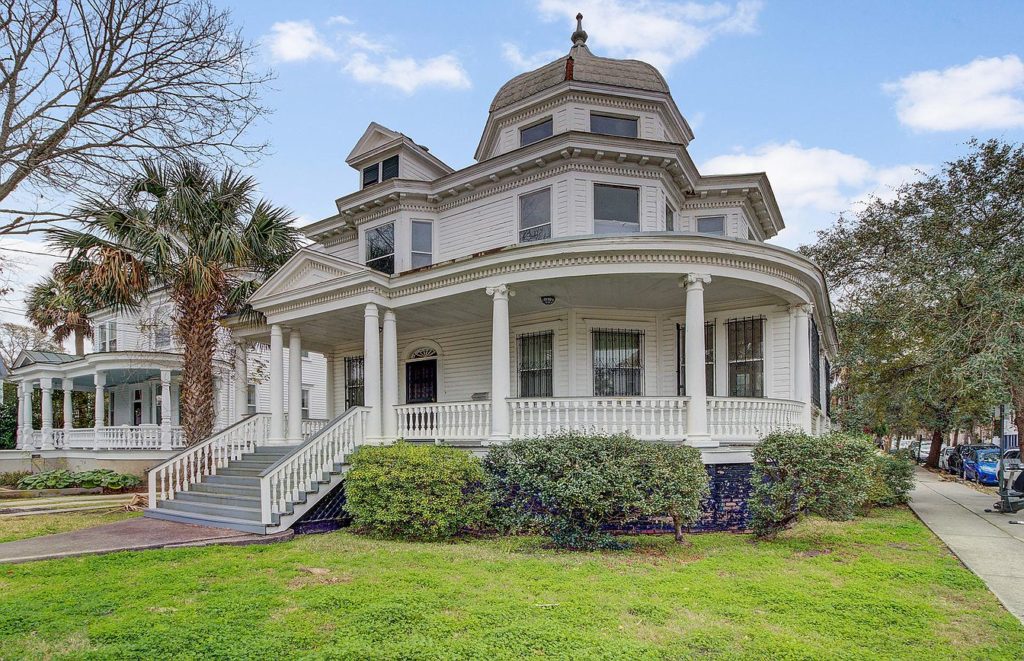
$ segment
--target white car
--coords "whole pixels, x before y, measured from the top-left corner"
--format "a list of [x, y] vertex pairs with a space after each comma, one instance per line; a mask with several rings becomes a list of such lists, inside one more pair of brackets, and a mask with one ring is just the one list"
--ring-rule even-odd
[[938, 460], [938, 469], [945, 471], [949, 471], [949, 467], [948, 460], [949, 456], [954, 452], [954, 448], [950, 447], [943, 447], [940, 453]]

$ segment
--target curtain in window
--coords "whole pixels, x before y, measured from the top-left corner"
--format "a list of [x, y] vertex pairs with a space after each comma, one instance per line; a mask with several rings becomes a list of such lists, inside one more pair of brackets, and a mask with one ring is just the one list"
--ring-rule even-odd
[[547, 331], [534, 333], [519, 335], [517, 338], [519, 397], [553, 397], [553, 331]]
[[345, 406], [346, 410], [354, 406], [364, 406], [364, 359], [361, 355], [357, 357], [346, 357], [344, 362], [345, 368]]
[[[705, 355], [704, 359], [705, 365], [706, 395], [714, 396], [715, 372], [715, 321], [705, 322]], [[679, 396], [686, 396], [685, 371], [685, 327], [677, 323], [677, 353], [678, 357], [677, 376], [677, 390]]]
[[729, 378], [729, 395], [733, 397], [764, 397], [764, 317], [742, 318], [727, 321]]
[[643, 394], [644, 371], [644, 332], [632, 330], [593, 329], [592, 334], [592, 344], [594, 391], [595, 396], [639, 396]]

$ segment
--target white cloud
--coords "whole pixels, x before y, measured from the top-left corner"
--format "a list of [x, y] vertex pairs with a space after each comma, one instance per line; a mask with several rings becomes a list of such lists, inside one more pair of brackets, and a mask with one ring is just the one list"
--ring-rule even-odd
[[584, 14], [584, 28], [588, 33], [588, 44], [604, 55], [639, 59], [650, 63], [663, 70], [694, 55], [718, 36], [732, 34], [749, 34], [757, 31], [757, 19], [762, 7], [760, 0], [739, 0], [735, 2], [669, 2], [665, 0], [538, 0], [537, 4], [543, 20], [564, 22], [568, 29], [577, 11]]
[[347, 42], [349, 46], [356, 50], [367, 51], [377, 53], [384, 52], [389, 49], [384, 43], [374, 40], [364, 33], [358, 33], [349, 36]]
[[379, 58], [371, 58], [366, 52], [357, 52], [352, 55], [344, 68], [356, 80], [361, 83], [386, 85], [394, 87], [407, 94], [412, 94], [422, 87], [434, 86], [460, 89], [469, 88], [471, 85], [469, 77], [459, 61], [455, 56], [448, 54], [419, 61], [411, 57], [397, 58], [393, 57]]
[[526, 56], [516, 44], [506, 42], [502, 46], [502, 54], [504, 59], [511, 64], [516, 71], [528, 71], [539, 67], [552, 61], [566, 53], [567, 49], [559, 50], [546, 50]]
[[313, 24], [308, 21], [286, 21], [272, 24], [271, 32], [266, 39], [272, 58], [277, 61], [288, 62], [303, 61], [313, 59], [325, 59], [332, 60], [337, 59], [337, 54], [323, 39], [319, 34]]
[[918, 171], [926, 170], [928, 166], [907, 164], [881, 168], [860, 157], [833, 149], [801, 146], [796, 140], [785, 143], [768, 143], [752, 150], [717, 156], [702, 164], [701, 172], [705, 174], [720, 174], [766, 172], [788, 227], [778, 236], [781, 244], [793, 247], [813, 240], [815, 231], [829, 225], [839, 213], [855, 210], [873, 196], [890, 199], [899, 185], [918, 178]]
[[341, 15], [336, 15], [328, 18], [327, 23], [329, 25], [352, 25], [354, 21], [345, 16]]
[[1024, 63], [1016, 54], [1003, 57], [979, 58], [965, 65], [951, 67], [943, 70], [932, 70], [916, 72], [883, 87], [887, 92], [897, 95], [896, 110], [901, 123], [917, 131], [947, 131], [1015, 128], [1024, 126]]

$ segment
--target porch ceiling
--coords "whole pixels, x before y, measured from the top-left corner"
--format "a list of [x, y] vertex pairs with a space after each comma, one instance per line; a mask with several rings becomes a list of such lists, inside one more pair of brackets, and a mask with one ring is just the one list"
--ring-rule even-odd
[[[566, 277], [518, 283], [513, 286], [515, 294], [510, 301], [510, 314], [514, 316], [563, 309], [568, 307], [625, 310], [661, 310], [677, 308], [682, 315], [685, 304], [685, 290], [679, 286], [681, 275], [658, 273], [637, 273], [599, 276]], [[490, 318], [492, 303], [482, 284], [480, 289], [395, 309], [399, 333], [430, 328], [441, 328], [477, 323]], [[302, 333], [303, 348], [315, 351], [328, 351], [339, 343], [363, 338], [363, 310], [362, 306], [333, 311], [305, 319], [298, 326]], [[705, 287], [705, 308], [710, 311], [765, 305], [780, 305], [789, 302], [776, 290], [748, 281], [718, 277]], [[552, 305], [545, 305], [541, 298], [548, 295], [556, 297]], [[269, 335], [255, 339], [268, 341]]]

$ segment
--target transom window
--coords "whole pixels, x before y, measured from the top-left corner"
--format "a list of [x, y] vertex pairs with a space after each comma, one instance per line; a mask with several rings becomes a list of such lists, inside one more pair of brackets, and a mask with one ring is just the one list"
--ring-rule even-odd
[[[714, 396], [715, 374], [715, 321], [705, 322], [704, 331], [704, 342], [705, 350], [704, 354], [706, 389], [706, 395]], [[685, 369], [685, 326], [677, 323], [677, 353], [678, 357], [677, 380], [677, 389], [680, 396], [686, 396]]]
[[364, 188], [371, 185], [390, 179], [399, 177], [399, 156], [395, 155], [378, 163], [376, 163], [363, 169], [362, 174], [362, 183]]
[[729, 395], [735, 397], [764, 397], [764, 317], [752, 317], [743, 319], [735, 319], [727, 321], [728, 335]]
[[609, 233], [637, 232], [640, 228], [639, 213], [639, 189], [637, 188], [599, 184], [594, 185], [594, 230], [596, 234]]
[[519, 197], [520, 209], [520, 220], [519, 241], [523, 243], [551, 238], [551, 188], [546, 188], [523, 195]]
[[412, 221], [412, 237], [411, 264], [412, 268], [419, 268], [431, 265], [433, 262], [433, 256], [432, 243], [433, 237], [432, 222], [428, 221]]
[[551, 136], [553, 133], [553, 122], [551, 116], [545, 120], [533, 125], [520, 130], [520, 145], [525, 146], [534, 143]]
[[811, 397], [812, 403], [821, 409], [821, 374], [820, 351], [820, 345], [818, 329], [816, 323], [812, 317], [810, 325], [810, 346], [809, 357], [810, 363]]
[[395, 246], [395, 240], [394, 223], [389, 223], [369, 229], [365, 234], [366, 248], [366, 265], [377, 270], [390, 275], [395, 272], [395, 262], [394, 258]]
[[721, 236], [725, 236], [725, 216], [707, 216], [697, 218], [697, 233]]
[[518, 335], [517, 340], [519, 397], [553, 397], [553, 331], [540, 332]]
[[248, 384], [247, 387], [246, 399], [247, 403], [247, 415], [254, 415], [257, 411], [257, 388], [255, 384]]
[[592, 133], [636, 138], [638, 135], [638, 120], [635, 118], [628, 118], [596, 113], [591, 113], [590, 120]]
[[592, 329], [592, 348], [594, 391], [594, 396], [639, 396], [643, 394], [644, 378], [644, 332], [635, 330], [609, 329]]
[[363, 406], [364, 402], [364, 360], [363, 356], [354, 356], [344, 358], [345, 380], [345, 406], [346, 410], [355, 406]]

